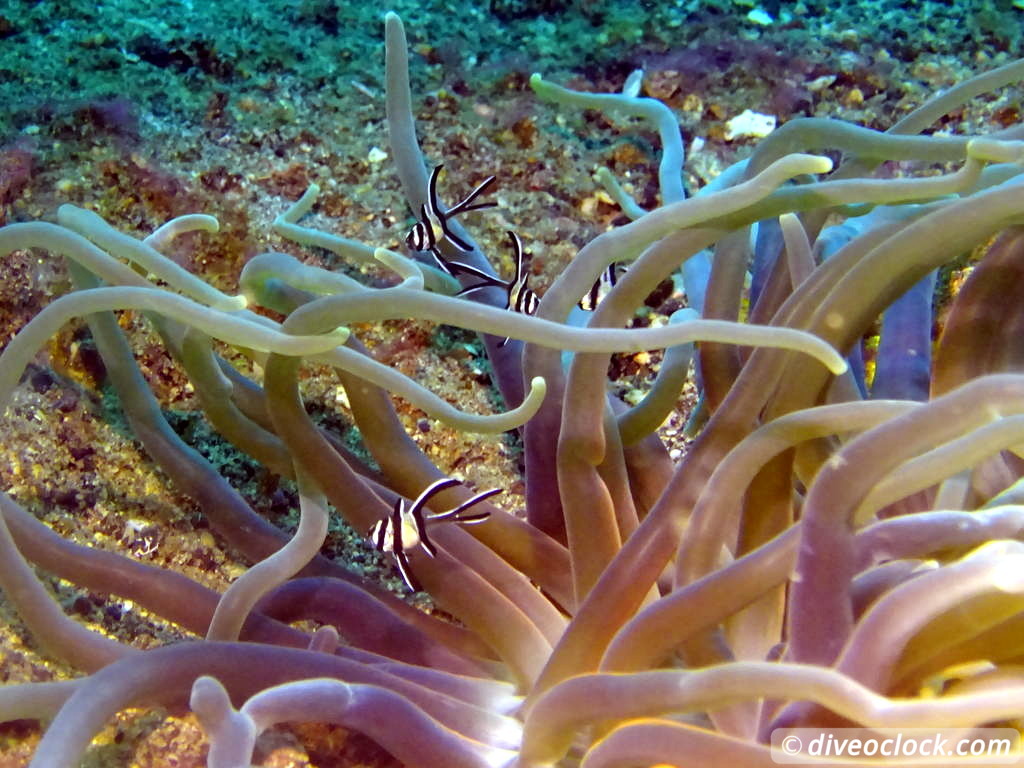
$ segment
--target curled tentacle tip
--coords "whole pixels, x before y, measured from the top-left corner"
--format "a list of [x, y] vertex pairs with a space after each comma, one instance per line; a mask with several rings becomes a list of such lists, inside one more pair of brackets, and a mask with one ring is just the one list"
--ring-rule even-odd
[[374, 258], [398, 274], [403, 280], [401, 287], [419, 290], [424, 287], [425, 279], [422, 268], [415, 262], [399, 254], [382, 247], [376, 247], [374, 251]]
[[214, 216], [206, 214], [192, 214], [194, 215], [183, 216], [178, 218], [184, 219], [188, 219], [194, 228], [198, 231], [203, 231], [212, 233], [216, 233], [220, 231], [220, 227], [219, 220]]
[[833, 169], [833, 163], [828, 157], [806, 153], [791, 153], [776, 160], [758, 175], [764, 180], [770, 180], [772, 184], [777, 184], [801, 175], [812, 175], [828, 173]]
[[531, 379], [530, 386], [530, 391], [526, 399], [532, 401], [535, 397], [538, 401], [543, 399], [546, 394], [546, 380], [541, 376], [536, 376]]
[[340, 636], [337, 630], [333, 626], [325, 625], [318, 628], [311, 637], [309, 645], [309, 650], [330, 654], [334, 653], [340, 643]]
[[206, 720], [219, 719], [229, 712], [232, 708], [229, 696], [223, 685], [216, 679], [210, 676], [201, 676], [194, 681], [191, 691], [189, 703], [190, 708], [200, 720]]
[[1003, 163], [1007, 162], [1020, 163], [1024, 157], [1024, 142], [1018, 141], [1007, 141], [983, 137], [976, 137], [967, 142], [966, 153], [969, 158], [985, 162]]
[[833, 162], [829, 157], [814, 155], [810, 155], [809, 165], [813, 165], [815, 168], [811, 173], [818, 173], [822, 174], [831, 172], [834, 166]]
[[835, 350], [830, 348], [829, 352], [823, 361], [828, 369], [833, 375], [838, 376], [845, 374], [849, 367], [846, 359], [839, 355]]
[[831, 159], [825, 156], [799, 152], [784, 156], [771, 165], [776, 166], [781, 170], [785, 168], [787, 173], [796, 175], [807, 174], [821, 174], [830, 172], [834, 167]]

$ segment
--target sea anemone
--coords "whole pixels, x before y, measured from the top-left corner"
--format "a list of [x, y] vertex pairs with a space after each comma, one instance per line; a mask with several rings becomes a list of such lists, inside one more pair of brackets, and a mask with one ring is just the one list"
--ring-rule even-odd
[[[1016, 506], [1024, 431], [1024, 376], [1016, 374], [1021, 304], [1015, 296], [1024, 255], [1020, 126], [983, 137], [922, 134], [947, 111], [1024, 75], [1023, 61], [974, 78], [936, 97], [883, 133], [835, 120], [792, 119], [699, 194], [684, 194], [679, 128], [663, 104], [634, 94], [582, 95], [533, 77], [537, 95], [564, 105], [623, 111], [656, 122], [663, 145], [659, 208], [644, 210], [605, 172], [601, 177], [632, 220], [591, 240], [544, 293], [534, 314], [511, 311], [504, 281], [454, 218], [438, 231], [436, 254], [412, 258], [303, 226], [319, 190], [312, 186], [275, 224], [284, 237], [396, 272], [400, 282], [380, 289], [277, 253], [249, 260], [235, 296], [216, 289], [161, 254], [173, 237], [218, 226], [210, 216], [182, 215], [140, 241], [117, 231], [94, 213], [65, 204], [54, 223], [14, 223], [0, 229], [0, 253], [36, 248], [69, 259], [74, 286], [19, 330], [0, 354], [0, 403], [5, 408], [34, 355], [71, 318], [84, 317], [133, 433], [181, 492], [194, 497], [217, 532], [255, 563], [221, 595], [178, 573], [72, 543], [0, 494], [0, 585], [43, 651], [82, 670], [79, 679], [0, 686], [2, 719], [51, 719], [30, 765], [40, 768], [74, 767], [100, 727], [127, 706], [189, 705], [207, 732], [210, 768], [248, 766], [258, 734], [277, 722], [328, 721], [365, 733], [411, 768], [508, 766], [771, 765], [785, 728], [969, 728], [1014, 723], [1023, 715], [1024, 506]], [[289, 536], [257, 515], [210, 464], [171, 431], [111, 311], [141, 310], [187, 375], [213, 428], [266, 467], [298, 483], [299, 527]], [[509, 412], [467, 414], [367, 353], [350, 329], [395, 318], [415, 318], [479, 332]], [[522, 518], [454, 482], [405, 506], [444, 475], [403, 429], [391, 403], [393, 394], [466, 432], [522, 430], [527, 507]], [[388, 545], [450, 621], [424, 613], [320, 554], [331, 507], [358, 532], [390, 519], [392, 538], [419, 524], [422, 535]], [[87, 589], [119, 595], [205, 638], [141, 651], [69, 618], [40, 582], [30, 563]], [[411, 209], [440, 225], [412, 123], [404, 31], [397, 15], [386, 18], [387, 105], [391, 152]], [[297, 379], [307, 361], [333, 367], [375, 468], [309, 417]], [[609, 394], [606, 377], [611, 353], [667, 350], [651, 393], [631, 407]], [[693, 418], [694, 443], [675, 459], [656, 430], [676, 406], [694, 344], [705, 423]], [[931, 347], [933, 272], [990, 241]], [[680, 269], [691, 306], [660, 326], [624, 328], [648, 294]], [[625, 267], [591, 315], [576, 307], [614, 263]], [[864, 376], [862, 341], [883, 317], [872, 376]], [[263, 380], [253, 381], [228, 362], [227, 348], [254, 360]], [[899, 161], [908, 174], [886, 179], [871, 175], [883, 161]], [[433, 517], [471, 501], [475, 519]], [[289, 625], [301, 619], [321, 626], [312, 634]]]

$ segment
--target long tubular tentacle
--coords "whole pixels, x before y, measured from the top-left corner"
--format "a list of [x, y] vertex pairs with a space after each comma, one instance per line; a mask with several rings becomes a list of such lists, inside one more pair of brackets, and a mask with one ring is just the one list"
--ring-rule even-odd
[[315, 676], [386, 687], [406, 697], [429, 715], [450, 727], [463, 723], [481, 735], [500, 727], [507, 719], [486, 709], [471, 705], [368, 665], [324, 653], [246, 643], [197, 642], [176, 644], [135, 654], [103, 668], [81, 683], [62, 708], [41, 740], [29, 768], [74, 768], [93, 737], [114, 714], [127, 707], [163, 705], [180, 706], [188, 701], [192, 681], [203, 675], [216, 677], [235, 698], [243, 699], [271, 686]]
[[503, 731], [497, 730], [490, 739], [476, 740], [463, 735], [463, 730], [442, 724], [397, 692], [373, 685], [352, 684], [330, 679], [301, 680], [267, 689], [252, 697], [235, 713], [226, 692], [213, 678], [204, 677], [197, 680], [192, 693], [193, 708], [197, 710], [211, 738], [210, 768], [230, 768], [251, 761], [256, 736], [274, 724], [287, 721], [337, 723], [364, 733], [377, 741], [406, 765], [423, 768], [444, 764], [459, 768], [493, 768], [511, 763], [516, 753], [501, 744], [510, 745], [518, 740], [518, 724], [511, 720]]
[[1001, 690], [931, 699], [895, 700], [878, 694], [838, 671], [818, 666], [767, 662], [741, 662], [698, 670], [663, 670], [617, 675], [582, 675], [562, 684], [539, 700], [526, 719], [521, 756], [524, 765], [552, 763], [562, 757], [570, 746], [577, 729], [588, 723], [656, 716], [661, 714], [710, 711], [732, 703], [759, 699], [810, 700], [863, 725], [889, 728], [970, 726], [1014, 716], [1020, 712], [1024, 683], [1019, 677]]
[[228, 588], [218, 604], [207, 633], [207, 639], [213, 641], [231, 641], [237, 639], [247, 615], [261, 597], [296, 574], [319, 552], [327, 535], [328, 517], [325, 498], [300, 467], [296, 467], [300, 502], [300, 520], [295, 534], [287, 544], [269, 557], [252, 566]]

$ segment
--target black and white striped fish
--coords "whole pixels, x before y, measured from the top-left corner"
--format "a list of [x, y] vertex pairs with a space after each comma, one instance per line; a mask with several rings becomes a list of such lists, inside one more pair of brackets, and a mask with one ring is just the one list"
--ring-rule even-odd
[[473, 189], [467, 197], [449, 209], [442, 210], [437, 191], [438, 177], [444, 165], [436, 165], [430, 176], [426, 201], [421, 207], [420, 218], [412, 227], [406, 238], [406, 242], [409, 248], [416, 251], [430, 251], [439, 267], [447, 273], [453, 275], [461, 268], [469, 266], [447, 260], [440, 251], [440, 244], [445, 240], [460, 251], [468, 253], [473, 250], [472, 246], [452, 232], [449, 226], [449, 220], [463, 213], [498, 206], [495, 202], [473, 203], [495, 180], [495, 176], [491, 175]]
[[[529, 315], [534, 315], [539, 304], [539, 297], [528, 285], [529, 274], [525, 264], [525, 258], [522, 243], [517, 234], [512, 231], [507, 232], [514, 250], [516, 268], [512, 280], [506, 281], [485, 274], [477, 270], [473, 270], [472, 275], [481, 278], [482, 282], [466, 287], [455, 295], [465, 295], [471, 292], [489, 287], [500, 287], [506, 291], [505, 309]], [[498, 346], [503, 346], [510, 340], [507, 336]]]
[[589, 292], [580, 299], [578, 306], [585, 311], [594, 311], [610, 290], [616, 285], [619, 278], [625, 270], [625, 266], [617, 262], [612, 262], [602, 273]]
[[508, 230], [507, 234], [512, 242], [515, 254], [516, 269], [513, 280], [508, 284], [508, 289], [507, 309], [529, 315], [534, 315], [539, 304], [539, 296], [528, 286], [528, 279], [529, 275], [524, 263], [524, 253], [521, 240], [516, 233]]
[[494, 489], [477, 494], [451, 510], [443, 513], [424, 514], [425, 506], [434, 495], [459, 484], [457, 480], [443, 477], [426, 487], [407, 509], [404, 499], [397, 499], [390, 514], [373, 525], [367, 536], [377, 550], [393, 554], [405, 584], [413, 591], [419, 591], [421, 587], [411, 570], [407, 551], [419, 545], [429, 557], [434, 557], [437, 549], [428, 536], [427, 523], [451, 522], [466, 525], [482, 522], [488, 518], [490, 513], [462, 514], [470, 507], [498, 493], [502, 489]]

